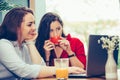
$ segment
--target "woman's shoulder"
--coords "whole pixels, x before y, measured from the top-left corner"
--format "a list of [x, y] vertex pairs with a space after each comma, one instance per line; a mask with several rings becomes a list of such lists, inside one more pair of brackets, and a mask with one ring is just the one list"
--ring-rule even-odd
[[5, 39], [0, 39], [0, 47], [13, 47], [18, 46], [18, 42], [16, 41], [12, 41]]
[[9, 40], [5, 39], [0, 39], [0, 42], [11, 42]]
[[76, 37], [72, 37], [69, 33], [67, 36], [67, 40], [71, 41], [75, 41], [80, 42], [82, 41], [78, 38]]
[[11, 44], [12, 44], [11, 41], [10, 41], [6, 39], [0, 39], [0, 45]]

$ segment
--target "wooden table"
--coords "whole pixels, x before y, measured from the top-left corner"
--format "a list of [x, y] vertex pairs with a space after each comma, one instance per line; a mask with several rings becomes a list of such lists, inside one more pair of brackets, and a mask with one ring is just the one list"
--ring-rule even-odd
[[[100, 78], [94, 77], [96, 78], [68, 78], [68, 80], [106, 80], [104, 78]], [[36, 79], [34, 80], [56, 80], [56, 78], [52, 77], [48, 77], [50, 78], [46, 78]], [[120, 80], [120, 69], [118, 69], [118, 80]]]
[[[96, 78], [68, 78], [68, 80], [104, 80], [106, 79]], [[44, 78], [42, 79], [35, 79], [38, 80], [56, 80], [56, 78]]]
[[[100, 78], [96, 77], [91, 77], [93, 78], [69, 78], [66, 80], [105, 80], [105, 78], [103, 77], [98, 77]], [[50, 77], [46, 78], [36, 79], [33, 80], [56, 80], [56, 78], [54, 77]]]

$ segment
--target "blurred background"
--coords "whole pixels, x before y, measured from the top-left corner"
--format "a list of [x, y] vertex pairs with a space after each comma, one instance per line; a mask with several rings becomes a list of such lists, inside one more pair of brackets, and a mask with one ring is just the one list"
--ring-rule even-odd
[[[67, 35], [69, 33], [73, 36], [77, 37], [84, 43], [86, 54], [87, 56], [88, 41], [89, 35], [92, 34], [101, 34], [116, 35], [120, 36], [120, 0], [0, 0], [0, 25], [3, 19], [5, 14], [11, 9], [15, 7], [24, 6], [29, 7], [34, 10], [36, 18], [36, 27], [38, 27], [41, 17], [47, 12], [54, 12], [60, 15], [64, 23], [64, 31]], [[120, 68], [120, 57], [118, 61], [119, 63], [118, 68]]]

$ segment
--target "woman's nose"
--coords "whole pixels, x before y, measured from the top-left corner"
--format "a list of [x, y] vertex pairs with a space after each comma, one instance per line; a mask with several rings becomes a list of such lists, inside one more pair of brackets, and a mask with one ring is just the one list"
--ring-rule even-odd
[[54, 35], [55, 36], [59, 35], [58, 34], [55, 30]]
[[33, 30], [36, 30], [36, 28], [34, 24], [32, 27]]

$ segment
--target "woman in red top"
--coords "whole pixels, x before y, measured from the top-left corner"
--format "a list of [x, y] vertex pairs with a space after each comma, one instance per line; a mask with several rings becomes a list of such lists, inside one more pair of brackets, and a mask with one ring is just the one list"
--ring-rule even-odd
[[[54, 65], [54, 58], [69, 58], [70, 64], [70, 66], [77, 66], [85, 69], [86, 65], [86, 58], [85, 54], [84, 47], [83, 43], [77, 38], [72, 38], [69, 33], [66, 37], [65, 34], [63, 32], [63, 23], [61, 19], [58, 15], [54, 13], [49, 12], [47, 13], [42, 17], [38, 30], [38, 38], [36, 40], [36, 46], [41, 55], [46, 62], [47, 65], [52, 66]], [[58, 42], [56, 38], [53, 39], [53, 37], [55, 37], [58, 36]]]

